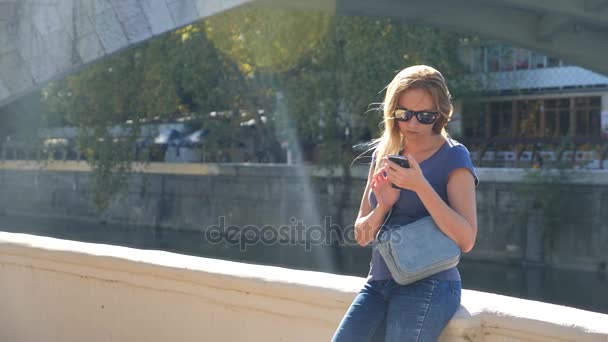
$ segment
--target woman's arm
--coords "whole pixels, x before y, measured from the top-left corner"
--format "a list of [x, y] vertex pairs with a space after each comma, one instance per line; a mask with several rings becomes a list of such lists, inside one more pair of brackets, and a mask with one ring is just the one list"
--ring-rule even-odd
[[473, 248], [476, 239], [477, 231], [476, 203], [474, 178], [468, 170], [464, 168], [458, 168], [450, 173], [447, 186], [447, 193], [450, 206], [447, 205], [428, 182], [424, 183], [417, 192], [417, 194], [439, 228], [459, 246], [462, 252], [467, 253]]
[[386, 158], [384, 162], [388, 165], [386, 169], [390, 180], [400, 187], [415, 191], [423, 204], [439, 228], [459, 246], [462, 252], [467, 253], [472, 249], [475, 242], [477, 231], [476, 203], [475, 194], [475, 180], [472, 174], [465, 168], [456, 168], [448, 175], [447, 191], [449, 206], [443, 200], [425, 178], [417, 162], [412, 156], [408, 154], [408, 159], [411, 167], [407, 169], [400, 167]]
[[[378, 231], [390, 209], [399, 197], [399, 190], [390, 188], [390, 183], [387, 178], [383, 176], [384, 168], [382, 168], [375, 174], [373, 173], [374, 163], [372, 163], [369, 170], [367, 182], [360, 206], [354, 229], [355, 239], [359, 245], [364, 246], [374, 240]], [[376, 207], [372, 209], [368, 200], [369, 193], [372, 188], [376, 197], [378, 203]]]

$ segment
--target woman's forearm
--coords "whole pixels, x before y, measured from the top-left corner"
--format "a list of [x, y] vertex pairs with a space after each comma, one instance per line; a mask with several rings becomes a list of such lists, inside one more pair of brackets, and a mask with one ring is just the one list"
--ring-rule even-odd
[[388, 207], [378, 205], [367, 215], [360, 218], [356, 220], [355, 225], [354, 231], [355, 235], [355, 239], [359, 245], [364, 246], [368, 244], [375, 239], [377, 233], [380, 227], [383, 223], [391, 207]]

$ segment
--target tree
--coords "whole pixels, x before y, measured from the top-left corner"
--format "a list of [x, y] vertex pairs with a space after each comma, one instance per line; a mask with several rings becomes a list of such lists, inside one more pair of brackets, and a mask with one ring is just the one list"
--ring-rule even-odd
[[266, 9], [251, 7], [243, 7], [236, 10], [230, 11], [211, 17], [203, 22], [203, 27], [208, 38], [223, 55], [235, 62], [243, 76], [242, 81], [243, 90], [237, 107], [251, 113], [258, 122], [263, 121], [258, 111], [262, 108], [270, 120], [261, 126], [260, 134], [261, 148], [270, 151], [273, 161], [282, 159], [278, 140], [290, 140], [291, 145], [296, 144], [297, 134], [293, 134], [293, 121], [290, 113], [285, 112], [287, 99], [283, 96], [285, 90], [282, 80], [285, 74], [297, 71], [301, 62], [310, 52], [323, 47], [323, 38], [327, 33], [331, 18], [327, 15], [314, 12], [302, 12], [277, 9]]
[[[410, 25], [388, 19], [381, 20], [357, 17], [336, 17], [321, 13], [241, 7], [206, 19], [111, 57], [65, 80], [53, 83], [44, 90], [45, 102], [56, 116], [64, 115], [65, 121], [80, 128], [79, 146], [94, 169], [98, 190], [105, 194], [95, 199], [99, 209], [105, 208], [110, 198], [122, 184], [135, 158], [131, 146], [137, 138], [142, 121], [194, 113], [201, 127], [210, 127], [217, 146], [228, 146], [235, 143], [231, 136], [241, 120], [256, 119], [261, 151], [270, 151], [271, 160], [281, 160], [282, 156], [279, 140], [288, 140], [292, 146], [301, 146], [310, 152], [317, 144], [321, 164], [341, 165], [346, 186], [350, 181], [350, 166], [354, 156], [352, 145], [364, 137], [377, 136], [380, 117], [378, 111], [368, 111], [370, 103], [382, 101], [381, 91], [397, 70], [409, 65], [423, 63], [433, 65], [442, 70], [448, 81], [459, 79], [464, 72], [457, 55], [462, 37], [434, 29]], [[228, 111], [236, 114], [223, 122], [208, 116], [210, 111]], [[116, 139], [110, 128], [131, 122], [123, 139]], [[109, 179], [114, 172], [119, 175], [115, 183]], [[263, 125], [262, 111], [268, 120]], [[121, 153], [113, 153], [119, 144]]]
[[[171, 80], [170, 70], [165, 65], [167, 51], [170, 51], [169, 41], [161, 39], [115, 55], [91, 66], [84, 71], [60, 81], [51, 83], [43, 90], [44, 98], [54, 121], [63, 121], [57, 117], [62, 117], [65, 122], [78, 128], [78, 147], [92, 168], [93, 200], [99, 213], [107, 208], [113, 196], [125, 187], [128, 175], [132, 170], [132, 163], [137, 160], [134, 147], [140, 135], [142, 123], [153, 118], [175, 114], [183, 108], [178, 93], [178, 89]], [[115, 127], [120, 127], [119, 132], [115, 131]]]

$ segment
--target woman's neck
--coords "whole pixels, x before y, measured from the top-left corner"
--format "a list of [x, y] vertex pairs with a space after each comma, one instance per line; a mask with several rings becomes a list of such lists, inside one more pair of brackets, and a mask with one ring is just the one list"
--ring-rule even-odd
[[430, 138], [423, 141], [408, 141], [405, 148], [405, 153], [416, 154], [422, 153], [421, 154], [435, 150], [443, 145], [447, 140], [443, 135], [439, 134], [430, 137]]

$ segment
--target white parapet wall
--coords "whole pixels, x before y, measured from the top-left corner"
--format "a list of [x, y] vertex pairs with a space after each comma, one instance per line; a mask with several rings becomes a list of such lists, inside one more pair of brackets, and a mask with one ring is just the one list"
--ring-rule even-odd
[[[152, 250], [143, 250], [107, 245], [78, 242], [30, 235], [0, 232], [0, 341], [12, 342], [49, 341], [280, 341], [328, 341], [345, 311], [364, 282], [363, 278], [226, 261]], [[608, 315], [548, 304], [468, 290], [464, 290], [461, 307], [442, 335], [442, 341], [608, 341]]]

